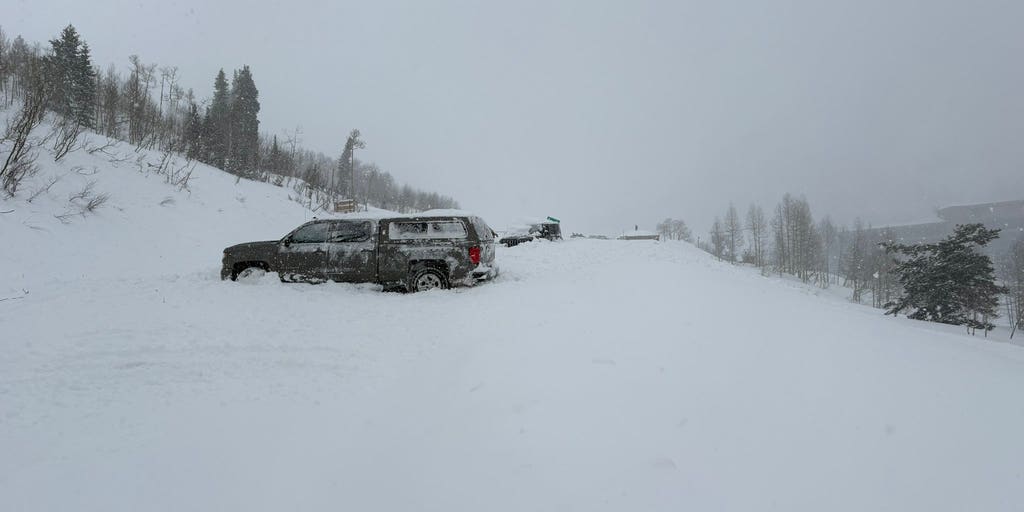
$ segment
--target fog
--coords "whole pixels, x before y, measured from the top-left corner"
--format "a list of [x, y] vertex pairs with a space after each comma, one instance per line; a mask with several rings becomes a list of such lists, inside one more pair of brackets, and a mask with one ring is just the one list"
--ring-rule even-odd
[[452, 196], [499, 227], [525, 215], [563, 218], [565, 231], [614, 233], [638, 225], [649, 230], [664, 217], [684, 218], [701, 234], [732, 200], [743, 211], [754, 200], [770, 210], [785, 191], [807, 196], [816, 215], [828, 213], [842, 223], [859, 216], [875, 225], [929, 218], [935, 206], [1024, 198], [1024, 95], [1023, 38], [1024, 3], [987, 1], [599, 2], [417, 2], [221, 1], [133, 2], [64, 0], [0, 1], [3, 31], [43, 44], [72, 22], [92, 48], [94, 63], [124, 66], [133, 52], [147, 62], [179, 66], [182, 84], [209, 98], [216, 70], [251, 66], [262, 104], [261, 129], [275, 135], [302, 125], [304, 146], [337, 156], [350, 129], [360, 128], [368, 146], [356, 158], [377, 163], [400, 181]]

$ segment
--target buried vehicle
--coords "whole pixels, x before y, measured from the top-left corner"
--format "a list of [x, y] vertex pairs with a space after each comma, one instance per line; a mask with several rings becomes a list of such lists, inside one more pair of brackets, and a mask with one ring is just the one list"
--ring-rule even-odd
[[552, 217], [548, 217], [547, 219], [510, 230], [506, 235], [499, 240], [500, 243], [508, 247], [513, 247], [522, 243], [532, 241], [539, 238], [546, 239], [551, 241], [562, 240], [560, 221]]
[[497, 276], [498, 268], [495, 264], [494, 234], [488, 225], [476, 215], [457, 213], [434, 214], [428, 212], [423, 214], [377, 218], [350, 216], [342, 218], [312, 220], [300, 226], [279, 240], [238, 244], [224, 249], [221, 278], [235, 280], [257, 273], [277, 272], [282, 281], [376, 283], [384, 285], [385, 289], [404, 288], [409, 291], [472, 285]]

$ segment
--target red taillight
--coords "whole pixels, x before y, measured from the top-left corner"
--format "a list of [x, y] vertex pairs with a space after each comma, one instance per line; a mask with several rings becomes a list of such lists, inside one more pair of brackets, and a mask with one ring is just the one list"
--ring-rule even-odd
[[470, 259], [473, 264], [479, 264], [481, 259], [481, 247], [469, 247], [469, 255]]

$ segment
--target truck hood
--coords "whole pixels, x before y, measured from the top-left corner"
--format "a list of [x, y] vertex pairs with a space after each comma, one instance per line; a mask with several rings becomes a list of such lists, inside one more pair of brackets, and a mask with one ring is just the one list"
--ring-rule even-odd
[[264, 253], [275, 250], [280, 241], [276, 240], [273, 240], [271, 241], [264, 241], [250, 242], [238, 244], [225, 248], [224, 252], [232, 255], [239, 254], [249, 254]]

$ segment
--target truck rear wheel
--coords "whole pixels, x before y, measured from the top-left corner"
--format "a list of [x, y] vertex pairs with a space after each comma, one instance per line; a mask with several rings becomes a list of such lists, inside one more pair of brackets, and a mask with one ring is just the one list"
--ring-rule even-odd
[[423, 268], [413, 273], [409, 287], [409, 292], [418, 292], [433, 289], [447, 289], [449, 286], [446, 278], [439, 270], [432, 268]]

